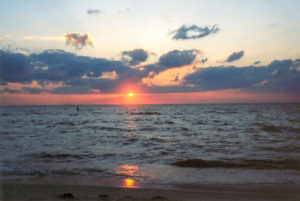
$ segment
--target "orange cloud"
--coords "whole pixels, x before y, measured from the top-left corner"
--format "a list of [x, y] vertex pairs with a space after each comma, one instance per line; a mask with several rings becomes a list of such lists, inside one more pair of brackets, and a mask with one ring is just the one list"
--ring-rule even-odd
[[64, 40], [64, 37], [62, 36], [24, 36], [23, 39], [26, 40], [33, 40], [48, 41], [60, 41]]
[[58, 82], [59, 83], [54, 83], [50, 82], [42, 86], [37, 81], [33, 81], [29, 84], [25, 84], [17, 83], [10, 82], [6, 84], [8, 85], [0, 85], [0, 90], [4, 90], [2, 89], [7, 88], [11, 90], [22, 90], [23, 87], [27, 87], [41, 89], [52, 90], [52, 89], [65, 86], [62, 81]]
[[186, 65], [178, 68], [174, 68], [168, 69], [162, 72], [157, 74], [152, 77], [151, 75], [142, 79], [142, 83], [147, 85], [150, 86], [154, 86], [152, 85], [159, 86], [165, 86], [180, 85], [182, 82], [184, 77], [187, 75], [196, 71], [194, 67], [190, 65]]

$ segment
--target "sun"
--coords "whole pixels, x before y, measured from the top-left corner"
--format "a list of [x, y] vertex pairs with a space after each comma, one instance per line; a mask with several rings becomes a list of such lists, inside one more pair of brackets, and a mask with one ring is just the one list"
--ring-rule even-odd
[[131, 92], [127, 94], [129, 97], [133, 97], [134, 95], [135, 94]]

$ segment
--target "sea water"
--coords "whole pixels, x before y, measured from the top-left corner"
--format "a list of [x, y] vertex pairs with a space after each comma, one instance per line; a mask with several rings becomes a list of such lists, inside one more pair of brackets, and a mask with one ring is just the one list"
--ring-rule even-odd
[[78, 112], [75, 106], [17, 106], [0, 108], [1, 164], [1, 172], [2, 178], [11, 177], [59, 177], [63, 176], [78, 177], [126, 178], [141, 183], [164, 184], [238, 184], [261, 183], [291, 183], [300, 184], [300, 104], [195, 104], [193, 105], [138, 105], [108, 106], [80, 106]]

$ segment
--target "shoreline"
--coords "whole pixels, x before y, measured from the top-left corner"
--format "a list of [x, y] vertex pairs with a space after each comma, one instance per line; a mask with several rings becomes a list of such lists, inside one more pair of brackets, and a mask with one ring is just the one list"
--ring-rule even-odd
[[[300, 185], [292, 184], [244, 184], [240, 185], [236, 184], [206, 184], [188, 185], [190, 184], [175, 185], [171, 188], [167, 186], [141, 186], [136, 188], [134, 187], [110, 186], [98, 184], [76, 183], [76, 181], [67, 183], [61, 183], [54, 180], [46, 182], [36, 177], [35, 180], [21, 180], [11, 179], [1, 180], [1, 200], [6, 201], [15, 200], [13, 201], [26, 200], [63, 200], [67, 199], [82, 200], [135, 201], [159, 200], [178, 201], [231, 201], [236, 200], [243, 201], [290, 201], [300, 200]], [[63, 197], [64, 194], [71, 194], [74, 198]]]

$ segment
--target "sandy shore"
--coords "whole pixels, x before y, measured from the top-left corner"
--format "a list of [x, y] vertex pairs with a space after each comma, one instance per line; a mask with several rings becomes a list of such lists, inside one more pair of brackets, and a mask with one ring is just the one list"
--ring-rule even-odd
[[72, 200], [82, 200], [90, 201], [94, 200], [121, 201], [200, 201], [253, 201], [296, 201], [300, 200], [300, 186], [291, 184], [270, 184], [248, 185], [216, 185], [178, 186], [177, 188], [169, 189], [134, 188], [110, 187], [80, 185], [44, 184], [36, 184], [8, 182], [3, 182], [1, 185], [1, 201], [19, 201], [23, 200], [29, 201]]

